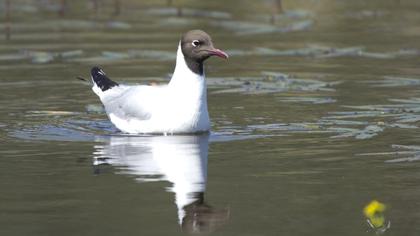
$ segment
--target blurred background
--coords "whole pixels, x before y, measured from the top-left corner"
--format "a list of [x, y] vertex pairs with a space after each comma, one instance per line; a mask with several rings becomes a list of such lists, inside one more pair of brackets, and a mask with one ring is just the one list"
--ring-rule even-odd
[[[0, 235], [175, 235], [209, 233], [216, 235], [419, 235], [419, 219], [420, 146], [419, 142], [420, 108], [420, 2], [416, 0], [215, 0], [209, 1], [167, 0], [0, 0], [0, 190]], [[216, 46], [231, 55], [228, 61], [212, 59], [206, 62], [209, 109], [212, 121], [211, 137], [163, 139], [124, 138], [109, 122], [98, 99], [87, 84], [75, 78], [79, 76], [88, 78], [91, 66], [99, 65], [117, 82], [129, 84], [167, 83], [174, 68], [176, 51], [181, 35], [190, 29], [202, 29], [211, 35]], [[191, 192], [177, 191], [176, 184], [190, 187]], [[176, 176], [194, 176], [194, 183]], [[182, 197], [193, 201], [188, 204], [179, 204]], [[170, 158], [179, 158], [185, 161], [172, 163]], [[162, 167], [158, 159], [173, 166]], [[189, 173], [197, 167], [198, 173]]]

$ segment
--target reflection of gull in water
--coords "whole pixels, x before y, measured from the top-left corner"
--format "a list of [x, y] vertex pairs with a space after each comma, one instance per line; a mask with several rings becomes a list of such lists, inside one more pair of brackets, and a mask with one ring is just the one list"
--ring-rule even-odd
[[198, 233], [212, 231], [226, 221], [228, 217], [228, 210], [215, 210], [204, 202], [204, 194], [206, 186], [207, 174], [207, 163], [209, 135], [201, 135], [199, 136], [162, 136], [140, 137], [129, 136], [123, 137], [114, 136], [104, 145], [99, 145], [95, 146], [94, 159], [94, 165], [109, 164], [118, 168], [122, 173], [126, 174], [135, 175], [137, 180], [141, 182], [150, 181], [170, 181], [173, 185], [167, 190], [175, 193], [175, 200], [178, 210], [178, 214], [179, 222], [183, 229], [189, 232]]

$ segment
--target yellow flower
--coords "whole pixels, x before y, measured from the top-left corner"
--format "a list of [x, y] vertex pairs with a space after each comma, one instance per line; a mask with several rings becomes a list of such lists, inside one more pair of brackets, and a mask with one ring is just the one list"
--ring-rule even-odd
[[376, 200], [374, 200], [372, 201], [364, 207], [363, 211], [365, 216], [367, 217], [369, 221], [375, 228], [379, 228], [383, 226], [384, 226], [385, 220], [385, 218], [383, 214], [386, 209], [386, 206], [382, 203]]

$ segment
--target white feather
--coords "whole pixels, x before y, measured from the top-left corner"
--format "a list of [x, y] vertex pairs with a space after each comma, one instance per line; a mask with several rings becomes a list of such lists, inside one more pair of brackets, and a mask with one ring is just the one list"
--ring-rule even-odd
[[148, 86], [144, 85], [136, 86], [126, 86], [122, 85], [116, 86], [103, 92], [95, 84], [92, 89], [99, 96], [112, 123], [123, 132], [135, 134], [142, 133], [161, 133], [165, 134], [184, 133], [191, 133], [204, 132], [210, 130], [210, 121], [207, 108], [207, 89], [204, 75], [199, 75], [191, 71], [186, 64], [180, 45], [178, 47], [176, 65], [174, 73], [168, 85], [160, 86]]

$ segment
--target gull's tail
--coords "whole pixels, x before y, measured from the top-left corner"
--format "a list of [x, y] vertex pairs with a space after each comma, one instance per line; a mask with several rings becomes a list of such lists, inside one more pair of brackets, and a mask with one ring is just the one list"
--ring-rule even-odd
[[107, 91], [108, 90], [116, 86], [118, 86], [118, 83], [115, 82], [108, 78], [105, 73], [101, 68], [97, 67], [93, 67], [91, 70], [91, 77], [94, 84], [94, 85], [93, 89], [96, 94], [99, 95], [98, 93]]

